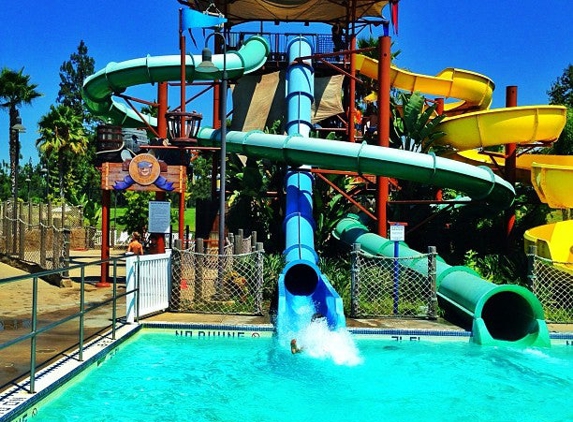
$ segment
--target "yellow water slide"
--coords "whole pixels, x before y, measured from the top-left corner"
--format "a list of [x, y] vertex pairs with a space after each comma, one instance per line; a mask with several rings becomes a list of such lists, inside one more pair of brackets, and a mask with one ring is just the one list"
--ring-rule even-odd
[[[567, 109], [561, 106], [538, 105], [495, 109], [489, 110], [494, 87], [494, 83], [484, 75], [464, 70], [452, 68], [445, 69], [435, 76], [427, 76], [392, 67], [391, 72], [391, 83], [393, 87], [412, 92], [416, 91], [449, 99], [455, 98], [462, 101], [445, 104], [445, 113], [460, 112], [465, 113], [445, 118], [440, 125], [440, 130], [447, 134], [438, 141], [441, 145], [449, 145], [459, 151], [514, 143], [521, 144], [529, 144], [535, 142], [552, 142], [557, 140], [565, 124]], [[374, 79], [378, 78], [378, 61], [362, 55], [356, 55], [356, 69], [366, 76]]]
[[573, 274], [573, 238], [570, 233], [573, 233], [573, 219], [531, 228], [524, 233], [524, 241], [525, 252], [528, 252], [530, 246], [537, 246], [536, 254], [553, 261], [553, 265], [557, 268], [568, 273]]
[[[531, 174], [533, 162], [540, 166], [554, 166], [569, 167], [573, 169], [573, 156], [536, 154], [523, 154], [516, 157], [516, 181], [525, 184], [531, 184]], [[460, 152], [456, 155], [456, 160], [470, 164], [477, 165], [485, 165], [491, 167], [495, 173], [499, 173], [498, 170], [505, 167], [505, 158], [498, 153], [493, 153], [483, 150], [474, 149]]]
[[[434, 76], [418, 74], [392, 66], [391, 71], [391, 85], [396, 88], [412, 92], [417, 91], [449, 99], [462, 100], [445, 104], [444, 109], [446, 113], [454, 111], [458, 112], [470, 110], [481, 110], [489, 108], [491, 103], [493, 90], [495, 86], [492, 80], [478, 73], [454, 68], [446, 68]], [[362, 74], [373, 79], [378, 79], [378, 61], [363, 55], [356, 55], [356, 69]]]
[[451, 146], [458, 151], [462, 151], [508, 144], [530, 144], [538, 142], [553, 142], [557, 140], [566, 123], [567, 108], [561, 106], [539, 105], [537, 106], [524, 106], [486, 110], [445, 118], [440, 125], [439, 130], [443, 131], [446, 135], [438, 140], [438, 144]]
[[[505, 166], [505, 158], [484, 152], [484, 148], [508, 144], [532, 144], [540, 142], [553, 142], [558, 139], [566, 123], [567, 117], [567, 107], [546, 105], [513, 107], [489, 110], [494, 84], [490, 79], [480, 74], [458, 69], [448, 68], [434, 76], [422, 75], [391, 67], [391, 83], [393, 87], [412, 92], [416, 91], [449, 99], [454, 98], [462, 101], [447, 104], [444, 112], [450, 116], [442, 121], [440, 128], [446, 135], [438, 140], [440, 144], [452, 146], [458, 153], [457, 158], [468, 163], [489, 165], [496, 170]], [[562, 156], [526, 154], [516, 157], [516, 175], [518, 181], [532, 184], [541, 200], [553, 208], [573, 209], [573, 156]], [[573, 221], [564, 221], [530, 229], [525, 234], [525, 246], [536, 245], [539, 255], [554, 260], [561, 269], [573, 273]], [[358, 54], [356, 65], [358, 71], [368, 77], [378, 79], [378, 61]]]
[[[524, 236], [526, 252], [532, 244], [536, 246], [538, 255], [552, 260], [555, 266], [573, 275], [573, 219], [559, 222], [533, 228], [525, 232]], [[573, 165], [567, 166], [544, 164], [533, 162], [531, 166], [531, 182], [541, 201], [548, 204], [551, 208], [562, 209], [573, 209]]]

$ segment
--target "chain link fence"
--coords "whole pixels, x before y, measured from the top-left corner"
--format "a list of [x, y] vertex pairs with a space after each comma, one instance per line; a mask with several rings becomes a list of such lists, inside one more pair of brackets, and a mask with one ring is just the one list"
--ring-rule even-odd
[[553, 261], [536, 255], [535, 247], [532, 247], [528, 255], [530, 263], [530, 269], [529, 278], [531, 281], [531, 288], [543, 306], [546, 321], [552, 323], [573, 323], [573, 263]]
[[385, 317], [420, 318], [437, 319], [437, 305], [435, 271], [435, 261], [436, 257], [435, 248], [431, 248], [430, 253], [412, 257], [402, 257], [398, 258], [368, 255], [359, 249], [355, 249], [352, 253], [351, 286], [351, 305], [350, 316], [354, 318]]
[[173, 255], [172, 268], [173, 280], [170, 304], [170, 311], [178, 312], [263, 315], [263, 251], [261, 243], [256, 243], [256, 237], [243, 238], [238, 236], [230, 236], [231, 244], [225, 246], [223, 255], [219, 255], [218, 247], [212, 242], [198, 239], [187, 249], [173, 249]]
[[43, 269], [57, 269], [64, 268], [68, 262], [70, 248], [75, 249], [86, 248], [91, 230], [83, 226], [83, 216], [81, 208], [66, 205], [54, 206], [50, 204], [15, 203], [8, 201], [0, 203], [0, 214], [1, 218], [0, 231], [0, 254], [39, 266]]

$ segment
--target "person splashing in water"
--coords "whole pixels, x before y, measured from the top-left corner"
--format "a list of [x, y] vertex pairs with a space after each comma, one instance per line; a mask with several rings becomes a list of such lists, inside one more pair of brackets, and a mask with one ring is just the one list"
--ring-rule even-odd
[[299, 348], [297, 344], [297, 340], [296, 339], [292, 339], [290, 343], [291, 351], [292, 355], [293, 354], [301, 353], [303, 350], [303, 348]]

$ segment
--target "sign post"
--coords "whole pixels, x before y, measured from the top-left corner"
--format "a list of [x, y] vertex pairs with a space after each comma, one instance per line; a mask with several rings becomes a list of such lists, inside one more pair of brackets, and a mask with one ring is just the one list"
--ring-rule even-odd
[[390, 240], [394, 242], [394, 250], [393, 273], [393, 314], [398, 316], [399, 312], [399, 272], [399, 244], [405, 240], [405, 228], [407, 223], [394, 222], [390, 222], [389, 230], [390, 234]]
[[163, 236], [170, 233], [171, 220], [170, 203], [169, 201], [149, 201], [148, 206], [149, 206], [148, 213], [148, 231], [152, 236], [151, 240], [152, 244], [150, 249], [152, 253], [164, 252], [164, 250], [159, 250], [157, 236], [165, 237]]

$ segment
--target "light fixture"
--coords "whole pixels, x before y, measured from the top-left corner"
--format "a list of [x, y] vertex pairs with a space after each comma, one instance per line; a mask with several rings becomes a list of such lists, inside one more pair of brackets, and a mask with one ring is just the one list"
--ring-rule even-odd
[[26, 133], [26, 127], [22, 125], [22, 120], [20, 117], [16, 117], [15, 121], [17, 122], [11, 127], [11, 129], [12, 131], [20, 133]]
[[195, 68], [196, 72], [208, 74], [213, 73], [219, 72], [219, 69], [213, 64], [212, 59], [212, 54], [211, 50], [206, 46], [202, 51], [202, 62]]

